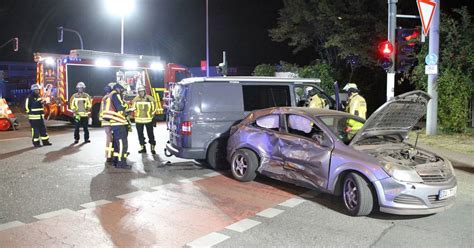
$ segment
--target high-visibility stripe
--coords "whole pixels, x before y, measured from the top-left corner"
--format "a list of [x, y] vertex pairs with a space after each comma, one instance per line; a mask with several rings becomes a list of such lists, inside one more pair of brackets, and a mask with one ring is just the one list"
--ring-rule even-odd
[[49, 138], [49, 136], [43, 136], [45, 137], [40, 137], [42, 141], [43, 140], [48, 140]]
[[120, 161], [122, 160], [123, 152], [123, 143], [122, 139], [119, 139], [119, 151], [118, 160]]
[[108, 158], [112, 158], [113, 152], [114, 151], [112, 142], [109, 142], [109, 145], [106, 147], [107, 155]]
[[128, 125], [128, 123], [122, 123], [112, 122], [111, 121], [110, 126], [115, 126]]
[[41, 108], [35, 108], [31, 109], [31, 111], [42, 111], [45, 109]]
[[34, 137], [34, 130], [35, 129], [31, 128], [31, 136]]
[[29, 98], [26, 98], [25, 105], [26, 113], [30, 112], [29, 107]]
[[41, 139], [37, 138], [34, 138], [33, 141], [35, 142], [37, 142]]

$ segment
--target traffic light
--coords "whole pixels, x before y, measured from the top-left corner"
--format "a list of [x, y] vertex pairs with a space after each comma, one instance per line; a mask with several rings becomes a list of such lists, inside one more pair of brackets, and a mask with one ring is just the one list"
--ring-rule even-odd
[[63, 41], [64, 32], [64, 28], [61, 26], [59, 27], [57, 27], [57, 35], [58, 43], [62, 43]]
[[417, 56], [421, 49], [420, 38], [420, 28], [398, 28], [396, 31], [396, 45], [397, 49], [396, 58], [396, 72], [407, 72], [416, 65], [418, 61]]
[[17, 52], [19, 49], [19, 39], [20, 38], [16, 37], [14, 38], [13, 39], [13, 51]]
[[394, 51], [394, 48], [391, 42], [387, 41], [382, 41], [384, 42], [379, 43], [378, 48], [379, 55], [381, 56], [379, 63], [382, 67], [383, 69], [388, 70], [391, 66], [392, 68], [393, 62], [391, 58], [390, 58]]
[[226, 53], [227, 52], [223, 51], [223, 62], [219, 64], [216, 68], [218, 74], [222, 74], [224, 77], [227, 76], [228, 70], [228, 64], [226, 58]]

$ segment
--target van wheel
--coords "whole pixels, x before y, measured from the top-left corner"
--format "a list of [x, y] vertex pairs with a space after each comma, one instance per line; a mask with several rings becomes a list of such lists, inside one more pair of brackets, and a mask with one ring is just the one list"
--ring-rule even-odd
[[356, 173], [349, 173], [345, 178], [343, 184], [343, 190], [342, 195], [345, 206], [350, 215], [355, 216], [364, 216], [370, 214], [373, 208], [373, 195], [371, 190], [369, 186], [369, 182], [362, 176]]
[[231, 168], [232, 174], [234, 178], [240, 181], [245, 182], [251, 181], [255, 179], [256, 175], [256, 171], [258, 166], [258, 160], [257, 156], [253, 151], [246, 149], [238, 149], [232, 157]]
[[101, 125], [99, 118], [100, 110], [100, 104], [96, 104], [94, 105], [93, 106], [91, 112], [92, 123], [91, 126], [96, 127], [100, 127]]
[[226, 146], [225, 142], [221, 139], [216, 139], [218, 140], [213, 141], [209, 147], [208, 146], [207, 158], [207, 162], [211, 168], [215, 169], [216, 170], [224, 170], [229, 169], [229, 165], [226, 159]]

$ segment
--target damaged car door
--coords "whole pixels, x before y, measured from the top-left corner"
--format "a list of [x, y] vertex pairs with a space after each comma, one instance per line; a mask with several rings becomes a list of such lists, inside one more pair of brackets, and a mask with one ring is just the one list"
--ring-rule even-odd
[[302, 115], [286, 114], [284, 116], [286, 133], [280, 135], [279, 148], [282, 157], [284, 161], [283, 169], [287, 179], [303, 186], [308, 186], [325, 189], [327, 186], [331, 154], [333, 148], [333, 144], [330, 138], [321, 129], [314, 120]]

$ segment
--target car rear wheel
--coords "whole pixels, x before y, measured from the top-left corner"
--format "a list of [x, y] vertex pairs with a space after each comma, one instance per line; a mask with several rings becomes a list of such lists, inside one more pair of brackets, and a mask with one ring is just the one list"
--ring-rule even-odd
[[360, 175], [356, 173], [349, 173], [345, 178], [343, 184], [343, 200], [346, 208], [350, 215], [357, 216], [364, 216], [370, 214], [373, 208], [373, 195], [371, 190], [369, 186], [369, 182], [364, 178]]
[[256, 171], [258, 167], [258, 158], [256, 154], [252, 151], [247, 149], [239, 149], [233, 154], [231, 162], [231, 170], [234, 178], [240, 181], [245, 182], [251, 181], [255, 179], [256, 175]]

